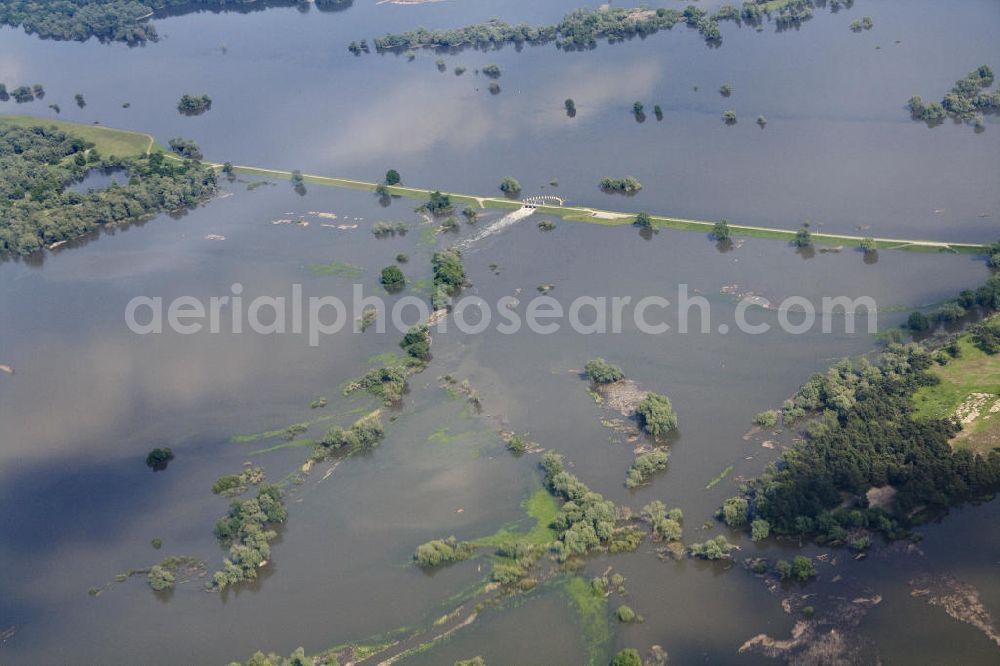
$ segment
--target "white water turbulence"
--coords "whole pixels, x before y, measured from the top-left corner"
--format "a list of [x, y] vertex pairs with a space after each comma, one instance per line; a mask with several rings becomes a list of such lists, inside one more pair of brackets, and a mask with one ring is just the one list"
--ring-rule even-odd
[[536, 211], [534, 207], [524, 206], [505, 215], [495, 222], [482, 230], [473, 237], [463, 240], [456, 244], [455, 247], [461, 250], [467, 249], [477, 242], [490, 236], [494, 235], [528, 217]]

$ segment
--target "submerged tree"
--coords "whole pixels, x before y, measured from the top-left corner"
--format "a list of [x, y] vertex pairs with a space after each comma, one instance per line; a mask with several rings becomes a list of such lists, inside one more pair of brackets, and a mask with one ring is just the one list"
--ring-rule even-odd
[[506, 195], [513, 198], [519, 195], [521, 191], [521, 185], [515, 178], [508, 176], [503, 178], [498, 188]]
[[677, 418], [672, 408], [671, 402], [667, 396], [651, 392], [639, 403], [636, 409], [636, 414], [645, 432], [655, 437], [662, 437], [677, 427]]
[[625, 378], [625, 374], [620, 367], [611, 364], [602, 358], [596, 358], [587, 362], [584, 369], [588, 377], [596, 384], [608, 384], [620, 381]]
[[146, 460], [146, 465], [155, 471], [161, 471], [166, 469], [170, 461], [174, 460], [174, 454], [170, 448], [155, 448], [148, 453]]
[[406, 280], [402, 271], [396, 266], [392, 265], [382, 269], [380, 279], [381, 284], [390, 292], [401, 290], [405, 285]]

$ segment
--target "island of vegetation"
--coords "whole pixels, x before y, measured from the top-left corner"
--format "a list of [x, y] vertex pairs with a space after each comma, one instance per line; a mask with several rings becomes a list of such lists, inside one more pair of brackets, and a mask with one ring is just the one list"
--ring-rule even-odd
[[[1000, 449], [961, 446], [962, 422], [950, 412], [923, 405], [962, 403], [967, 394], [953, 389], [935, 394], [953, 357], [980, 343], [977, 367], [982, 367], [999, 348], [988, 343], [997, 324], [990, 322], [973, 328], [964, 341], [905, 345], [892, 342], [875, 363], [843, 361], [824, 374], [814, 375], [784, 407], [781, 414], [785, 425], [807, 418], [806, 439], [782, 454], [781, 461], [747, 484], [745, 494], [723, 505], [723, 515], [727, 524], [784, 534], [813, 536], [818, 542], [843, 543], [864, 549], [871, 541], [864, 532], [881, 532], [891, 538], [904, 536], [912, 525], [935, 516], [950, 506], [987, 497], [1000, 490]], [[979, 289], [964, 296], [970, 306], [988, 315], [1000, 308], [1000, 277], [994, 275]], [[915, 396], [939, 395], [949, 396], [942, 399], [924, 397], [915, 409]], [[970, 383], [953, 379], [961, 387]]]
[[907, 105], [913, 118], [926, 122], [929, 126], [939, 125], [948, 117], [970, 123], [980, 130], [985, 127], [983, 113], [997, 113], [1000, 109], [1000, 90], [990, 91], [990, 87], [994, 82], [994, 73], [988, 65], [983, 65], [968, 74], [965, 78], [959, 80], [940, 102], [925, 104], [921, 97], [915, 96], [910, 98]]
[[[48, 39], [84, 41], [92, 37], [107, 42], [121, 42], [132, 44], [157, 41], [158, 36], [155, 26], [147, 20], [159, 12], [184, 13], [206, 9], [217, 10], [257, 11], [274, 6], [300, 6], [299, 0], [0, 0], [0, 25], [22, 27], [27, 33]], [[318, 10], [336, 10], [350, 5], [352, 0], [312, 0]]]
[[623, 178], [616, 178], [606, 177], [601, 179], [599, 185], [602, 190], [610, 193], [633, 194], [638, 192], [642, 189], [642, 185], [634, 176], [626, 176]]
[[[169, 159], [149, 136], [92, 128], [83, 131], [71, 124], [60, 125], [21, 117], [0, 117], [0, 253], [26, 255], [45, 247], [84, 235], [104, 225], [138, 221], [158, 213], [192, 206], [216, 194], [216, 171], [197, 162]], [[71, 191], [67, 188], [95, 169], [126, 171], [129, 177], [126, 185], [113, 184], [105, 189], [83, 193]]]
[[[814, 4], [812, 0], [747, 0], [740, 8], [726, 3], [713, 13], [690, 4], [683, 10], [662, 7], [654, 9], [642, 7], [616, 8], [605, 5], [597, 9], [583, 8], [569, 12], [558, 24], [534, 26], [526, 24], [512, 25], [498, 19], [454, 29], [429, 30], [422, 28], [406, 32], [390, 34], [373, 40], [378, 52], [393, 50], [406, 51], [422, 47], [454, 50], [465, 47], [484, 49], [497, 48], [508, 43], [518, 44], [555, 42], [557, 47], [567, 50], [579, 50], [593, 48], [601, 38], [613, 42], [669, 30], [680, 22], [697, 31], [709, 43], [721, 43], [720, 21], [758, 25], [769, 16], [780, 29], [798, 25], [811, 18]], [[833, 0], [827, 3], [834, 12], [851, 0]]]
[[194, 96], [184, 94], [178, 104], [178, 110], [181, 114], [191, 116], [200, 115], [211, 109], [212, 101], [208, 95]]

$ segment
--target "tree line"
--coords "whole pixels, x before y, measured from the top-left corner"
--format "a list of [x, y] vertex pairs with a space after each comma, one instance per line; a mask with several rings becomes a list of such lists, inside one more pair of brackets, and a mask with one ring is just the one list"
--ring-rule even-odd
[[[891, 538], [904, 535], [916, 515], [932, 515], [954, 505], [993, 495], [1000, 487], [1000, 449], [978, 456], [966, 450], [953, 450], [949, 442], [962, 427], [952, 418], [916, 418], [913, 413], [912, 394], [919, 388], [939, 381], [928, 369], [945, 359], [920, 344], [890, 344], [875, 363], [842, 361], [823, 374], [814, 375], [782, 408], [785, 424], [814, 414], [806, 430], [806, 439], [792, 446], [760, 476], [749, 481], [742, 496], [725, 504], [721, 513], [728, 525], [743, 526], [753, 522], [758, 530], [766, 528], [778, 534], [812, 535], [819, 541], [847, 542], [852, 529], [864, 528], [882, 532]], [[976, 302], [985, 312], [995, 312], [1000, 303], [1000, 277], [994, 276], [976, 292]], [[870, 488], [891, 485], [896, 491], [891, 509], [869, 507], [864, 495]], [[859, 499], [853, 506], [842, 505], [845, 494]]]
[[[28, 33], [47, 39], [85, 41], [93, 36], [103, 42], [122, 42], [135, 45], [158, 40], [158, 34], [154, 25], [147, 20], [155, 14], [169, 13], [180, 14], [202, 10], [250, 12], [280, 6], [302, 6], [301, 0], [0, 0], [0, 25], [21, 27]], [[343, 9], [350, 6], [353, 0], [313, 0], [319, 11]]]
[[[53, 243], [79, 237], [104, 225], [137, 221], [154, 214], [194, 205], [213, 195], [217, 188], [216, 176], [213, 170], [195, 161], [171, 161], [158, 152], [147, 156], [124, 159], [101, 155], [93, 145], [54, 127], [23, 127], [0, 124], [0, 253], [27, 255]], [[67, 190], [68, 186], [82, 179], [92, 169], [125, 170], [129, 177], [127, 185], [113, 184], [105, 189], [84, 193]]]
[[[763, 0], [751, 0], [743, 3], [742, 8], [727, 4], [712, 13], [690, 3], [684, 10], [663, 7], [652, 10], [641, 7], [624, 8], [604, 7], [598, 9], [580, 8], [566, 14], [558, 24], [532, 26], [524, 23], [513, 25], [496, 18], [480, 23], [453, 29], [430, 30], [422, 28], [400, 33], [390, 33], [373, 40], [377, 52], [425, 47], [451, 49], [470, 47], [485, 49], [497, 48], [508, 43], [514, 44], [555, 42], [556, 46], [565, 50], [578, 50], [594, 48], [600, 39], [616, 42], [638, 36], [646, 36], [682, 23], [697, 31], [708, 43], [721, 43], [720, 21], [729, 21], [757, 25], [766, 17], [772, 17], [780, 29], [796, 25], [812, 16], [813, 0], [788, 0], [772, 10], [774, 3]], [[833, 9], [850, 5], [852, 0], [832, 0], [827, 4]]]

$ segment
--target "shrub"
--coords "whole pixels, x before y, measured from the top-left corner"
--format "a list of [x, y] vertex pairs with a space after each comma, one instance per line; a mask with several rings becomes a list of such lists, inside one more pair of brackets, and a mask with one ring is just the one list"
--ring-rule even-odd
[[724, 535], [720, 535], [712, 539], [706, 541], [708, 542], [692, 544], [690, 548], [691, 555], [700, 559], [712, 560], [729, 559], [732, 551], [738, 547], [728, 542]]
[[728, 527], [740, 527], [746, 524], [749, 516], [749, 504], [747, 499], [743, 497], [733, 497], [724, 501], [721, 513], [724, 521]]
[[611, 666], [642, 666], [642, 660], [638, 651], [633, 648], [626, 648], [617, 653], [611, 662]]
[[756, 542], [762, 541], [768, 537], [770, 533], [770, 525], [768, 521], [763, 519], [756, 519], [751, 524], [751, 530], [752, 540]]
[[148, 582], [151, 588], [156, 591], [161, 591], [173, 588], [175, 583], [175, 577], [171, 572], [160, 565], [153, 565], [147, 575]]
[[386, 173], [384, 183], [390, 186], [399, 184], [401, 181], [401, 177], [398, 171], [394, 169], [389, 169]]
[[762, 428], [769, 429], [773, 428], [777, 425], [778, 419], [777, 411], [769, 410], [758, 413], [754, 418], [754, 423]]
[[596, 358], [587, 362], [584, 369], [589, 378], [596, 384], [607, 384], [616, 382], [625, 378], [624, 373], [620, 367], [612, 365], [602, 358]]
[[399, 267], [392, 265], [382, 269], [381, 273], [380, 282], [387, 290], [392, 291], [402, 289], [405, 285], [405, 277]]
[[514, 434], [506, 444], [506, 449], [515, 455], [522, 455], [528, 450], [528, 442], [518, 435]]
[[467, 559], [475, 552], [475, 546], [468, 542], [458, 542], [453, 535], [445, 539], [438, 539], [427, 542], [418, 546], [413, 558], [417, 565], [424, 568], [431, 568]]
[[412, 357], [425, 362], [430, 360], [430, 352], [431, 338], [429, 334], [429, 330], [426, 324], [420, 324], [410, 328], [404, 336], [400, 344], [406, 353]]
[[626, 605], [620, 605], [616, 612], [618, 620], [623, 623], [630, 623], [636, 621], [637, 616], [633, 609]]
[[667, 452], [658, 449], [648, 453], [637, 456], [628, 471], [625, 484], [629, 488], [634, 488], [644, 484], [657, 471], [665, 469], [667, 466], [669, 455]]
[[805, 556], [799, 555], [794, 557], [791, 566], [791, 575], [800, 582], [804, 582], [812, 578], [816, 577], [817, 573], [812, 558]]
[[677, 418], [673, 411], [671, 403], [667, 396], [650, 392], [641, 402], [635, 411], [644, 430], [649, 434], [655, 437], [662, 437], [677, 427]]

